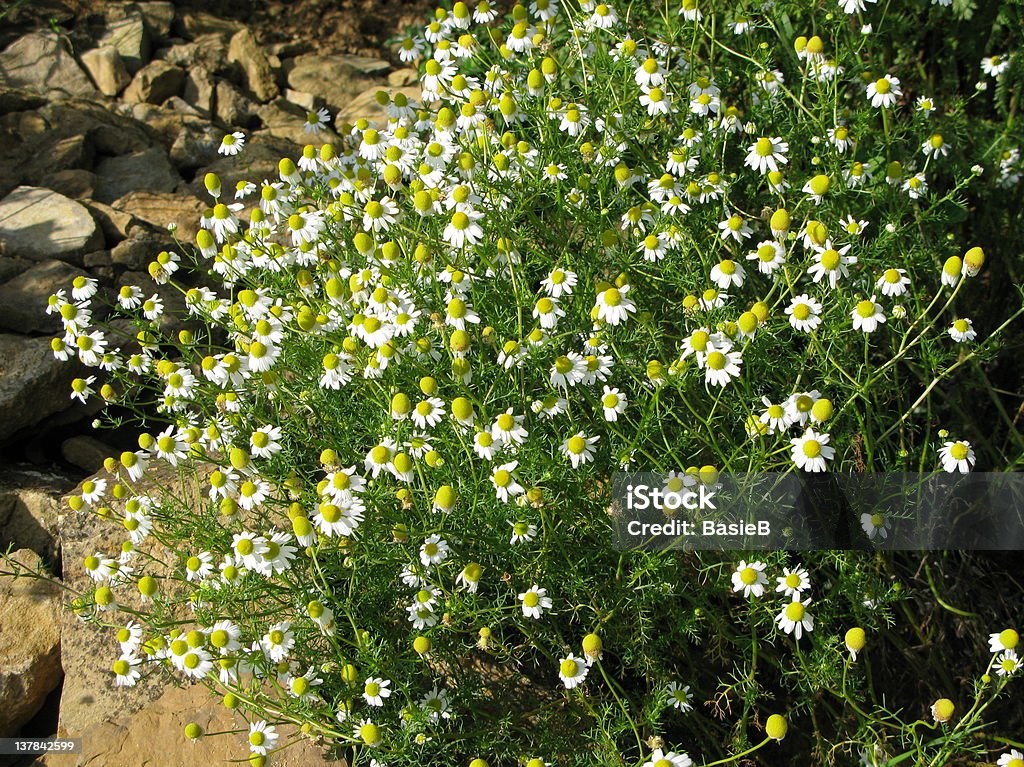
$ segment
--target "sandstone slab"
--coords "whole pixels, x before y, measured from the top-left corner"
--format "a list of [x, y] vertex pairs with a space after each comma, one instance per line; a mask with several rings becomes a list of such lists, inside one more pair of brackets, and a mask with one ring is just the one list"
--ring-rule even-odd
[[[17, 578], [3, 573], [0, 577], [0, 736], [12, 736], [39, 710], [49, 693], [60, 683], [62, 676], [60, 619], [61, 591], [59, 586], [51, 582], [28, 576]], [[16, 562], [19, 572], [32, 573], [41, 571], [41, 561], [37, 553], [27, 549], [21, 549], [13, 554], [11, 563], [3, 562], [3, 570], [10, 570]]]
[[0, 306], [4, 307], [0, 314], [0, 329], [28, 335], [35, 334], [57, 335], [61, 333], [62, 327], [58, 314], [46, 314], [47, 298], [58, 289], [67, 289], [74, 278], [82, 274], [82, 270], [73, 267], [62, 261], [50, 259], [39, 263], [11, 280], [0, 285]]
[[38, 260], [53, 258], [70, 261], [102, 246], [102, 234], [86, 208], [79, 203], [49, 189], [20, 185], [0, 201], [0, 242], [6, 255]]
[[296, 57], [288, 74], [288, 84], [292, 89], [314, 94], [322, 98], [332, 111], [339, 111], [356, 95], [365, 90], [375, 82], [387, 83], [385, 77], [391, 66], [385, 61], [366, 57], [347, 55], [325, 55], [309, 53]]
[[185, 74], [183, 70], [166, 61], [158, 60], [150, 63], [138, 71], [123, 94], [123, 99], [128, 102], [141, 102], [155, 104], [159, 104], [172, 97], [180, 94], [185, 80]]
[[123, 60], [115, 47], [111, 45], [107, 45], [87, 51], [81, 55], [82, 63], [88, 71], [101, 93], [107, 96], [113, 97], [120, 93], [131, 81], [131, 77]]
[[268, 101], [277, 97], [278, 89], [269, 61], [250, 31], [246, 28], [234, 34], [230, 41], [228, 51], [228, 60], [238, 64], [243, 70], [248, 88], [260, 101]]
[[110, 23], [104, 36], [99, 40], [100, 46], [111, 46], [118, 52], [129, 72], [133, 74], [138, 71], [149, 61], [150, 53], [150, 42], [143, 18], [141, 14], [136, 13]]
[[181, 180], [170, 163], [166, 152], [160, 147], [152, 147], [144, 151], [105, 159], [97, 163], [95, 170], [98, 180], [94, 198], [109, 205], [130, 192], [141, 190], [156, 192], [172, 192]]
[[51, 99], [75, 97], [94, 97], [97, 91], [86, 74], [67, 50], [62, 40], [51, 32], [37, 32], [24, 35], [9, 46], [0, 54], [0, 85], [15, 88], [23, 88]]
[[54, 358], [48, 337], [33, 338], [9, 334], [0, 334], [0, 445], [23, 429], [33, 426], [49, 416], [70, 409], [74, 403], [70, 398], [70, 384], [72, 379], [81, 374], [82, 368], [71, 362], [62, 362]]

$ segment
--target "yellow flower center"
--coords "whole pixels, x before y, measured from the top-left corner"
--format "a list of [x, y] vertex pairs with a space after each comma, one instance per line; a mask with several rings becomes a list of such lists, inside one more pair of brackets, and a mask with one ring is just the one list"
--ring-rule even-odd
[[792, 602], [786, 607], [785, 612], [786, 617], [790, 620], [796, 622], [802, 621], [805, 615], [805, 608], [803, 604], [799, 602]]
[[882, 94], [886, 94], [890, 93], [891, 89], [891, 84], [889, 80], [885, 78], [881, 78], [876, 81], [875, 86], [877, 93]]
[[758, 580], [758, 571], [751, 567], [745, 567], [740, 573], [740, 578], [741, 582], [747, 585], [753, 585]]
[[817, 458], [821, 453], [821, 444], [816, 440], [810, 439], [805, 441], [802, 448], [804, 455], [809, 458]]
[[856, 306], [856, 311], [858, 315], [864, 318], [868, 318], [874, 316], [875, 312], [875, 304], [869, 300], [861, 300]]
[[538, 605], [540, 600], [539, 595], [532, 591], [525, 594], [523, 600], [524, 605], [528, 607], [534, 607]]

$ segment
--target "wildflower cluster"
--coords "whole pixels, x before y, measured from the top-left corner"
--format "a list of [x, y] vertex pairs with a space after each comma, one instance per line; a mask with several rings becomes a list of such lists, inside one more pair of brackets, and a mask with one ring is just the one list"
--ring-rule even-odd
[[[103, 514], [125, 528], [126, 544], [116, 558], [98, 551], [84, 565], [97, 586], [75, 605], [83, 616], [117, 628], [116, 684], [130, 685], [159, 668], [208, 684], [250, 715], [249, 749], [260, 764], [280, 745], [275, 725], [292, 721], [348, 750], [351, 764], [544, 763], [690, 765], [689, 751], [708, 758], [783, 740], [789, 725], [772, 717], [762, 744], [756, 709], [772, 708], [755, 676], [759, 632], [782, 632], [814, 647], [813, 656], [773, 654], [781, 678], [794, 663], [807, 675], [793, 701], [810, 707], [817, 679], [870, 728], [890, 715], [863, 711], [829, 668], [850, 610], [877, 629], [902, 595], [879, 573], [847, 577], [839, 559], [819, 558], [823, 588], [811, 614], [810, 571], [779, 552], [768, 562], [705, 562], [677, 554], [611, 553], [604, 507], [611, 473], [623, 466], [678, 472], [903, 469], [962, 472], [1004, 460], [997, 449], [939, 432], [956, 411], [939, 397], [954, 370], [980, 372], [1020, 310], [974, 318], [989, 244], [940, 235], [968, 191], [987, 181], [1006, 189], [1020, 182], [1018, 149], [1006, 144], [998, 164], [977, 170], [972, 147], [957, 144], [965, 116], [880, 56], [884, 14], [870, 2], [839, 2], [840, 14], [766, 8], [746, 15], [699, 0], [662, 8], [536, 0], [504, 12], [483, 1], [471, 8], [459, 1], [399, 44], [399, 57], [420, 65], [422, 98], [379, 93], [388, 123], [338, 126], [344, 145], [307, 145], [297, 160], [282, 158], [276, 177], [239, 182], [231, 200], [213, 173], [204, 178], [211, 202], [196, 239], [197, 263], [215, 282], [179, 279], [180, 255], [161, 252], [149, 269], [156, 282], [184, 295], [187, 329], [167, 334], [162, 298], [125, 285], [104, 325], [93, 305], [96, 282], [83, 278], [50, 299], [67, 332], [53, 341], [53, 353], [96, 370], [73, 383], [73, 397], [146, 407], [147, 432], [73, 499], [75, 508]], [[702, 679], [699, 653], [679, 650], [713, 633], [753, 643], [754, 659], [718, 702], [743, 701], [734, 739], [680, 736], [696, 695], [714, 699], [716, 681]], [[731, 628], [726, 585], [761, 598], [774, 571], [782, 610], [750, 608]], [[138, 591], [146, 604], [122, 627], [113, 618], [125, 591]], [[722, 596], [691, 596], [699, 572], [722, 581]], [[1003, 638], [996, 671], [1007, 678], [1018, 666]], [[244, 152], [245, 134], [224, 136], [222, 154]], [[156, 490], [146, 479], [169, 471], [178, 489]], [[314, 111], [306, 124], [313, 136], [331, 117]]]

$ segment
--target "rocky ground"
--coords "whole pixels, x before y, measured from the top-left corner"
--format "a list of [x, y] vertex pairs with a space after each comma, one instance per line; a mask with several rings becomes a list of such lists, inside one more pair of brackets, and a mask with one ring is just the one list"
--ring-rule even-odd
[[[115, 689], [98, 659], [113, 657], [93, 628], [82, 626], [64, 607], [70, 588], [80, 587], [80, 560], [105, 544], [103, 530], [69, 510], [61, 497], [99, 469], [104, 458], [134, 443], [134, 433], [89, 433], [94, 407], [72, 405], [68, 384], [80, 371], [53, 358], [49, 345], [60, 324], [44, 312], [46, 297], [81, 273], [98, 278], [103, 285], [137, 284], [175, 306], [180, 294], [151, 282], [144, 268], [159, 250], [180, 248], [167, 226], [183, 241], [191, 240], [207, 202], [201, 179], [212, 169], [231, 187], [241, 176], [259, 179], [275, 175], [277, 161], [311, 140], [302, 128], [308, 110], [325, 106], [342, 122], [381, 117], [373, 96], [381, 88], [416, 95], [415, 74], [390, 57], [387, 37], [422, 18], [427, 4], [375, 0], [271, 2], [107, 2], [103, 0], [0, 2], [0, 497], [0, 548], [12, 550], [20, 565], [50, 573], [52, 582], [0, 575], [0, 736], [60, 734], [85, 738], [85, 754], [40, 760], [38, 764], [128, 766], [181, 763], [181, 757], [214, 765], [241, 756], [232, 736], [187, 743], [181, 729], [191, 719], [215, 731], [239, 726], [202, 688], [178, 690], [155, 681], [128, 691]], [[225, 132], [244, 130], [249, 140], [243, 156], [223, 159], [215, 152]], [[314, 764], [323, 760], [315, 744], [302, 744], [274, 763]], [[339, 138], [330, 131], [315, 143]]]

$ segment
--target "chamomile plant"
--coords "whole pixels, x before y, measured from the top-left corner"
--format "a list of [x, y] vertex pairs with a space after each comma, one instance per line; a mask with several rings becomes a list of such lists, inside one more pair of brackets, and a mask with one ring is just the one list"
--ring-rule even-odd
[[[1024, 449], [1012, 415], [990, 381], [1022, 312], [997, 230], [967, 227], [969, 199], [1019, 199], [1021, 164], [1013, 118], [1021, 83], [1020, 28], [1010, 10], [990, 22], [993, 55], [968, 64], [989, 90], [923, 74], [919, 15], [941, 36], [968, 22], [946, 2], [609, 3], [537, 1], [511, 6], [456, 3], [401, 39], [396, 55], [420, 68], [421, 99], [382, 92], [380, 123], [335, 124], [344, 142], [312, 146], [280, 162], [276, 175], [240, 183], [230, 202], [209, 173], [210, 210], [195, 241], [156, 258], [150, 274], [183, 297], [185, 330], [166, 332], [169, 301], [127, 285], [108, 314], [83, 283], [50, 299], [67, 332], [53, 340], [53, 354], [93, 368], [73, 384], [71, 397], [107, 401], [111, 425], [131, 410], [143, 420], [138, 449], [110, 459], [101, 478], [70, 498], [75, 512], [103, 514], [124, 536], [121, 552], [97, 552], [84, 563], [92, 585], [73, 602], [77, 613], [115, 636], [110, 684], [131, 685], [151, 673], [202, 681], [246, 718], [251, 764], [273, 763], [289, 722], [359, 765], [628, 765], [855, 762], [862, 752], [885, 763], [945, 764], [984, 752], [983, 728], [1017, 675], [1015, 617], [951, 609], [974, 622], [940, 660], [931, 620], [947, 603], [926, 565], [852, 552], [740, 555], [612, 551], [607, 509], [612, 475], [623, 467], [666, 473], [681, 484], [711, 481], [720, 472], [968, 471], [1019, 467]], [[926, 714], [932, 699], [956, 699], [958, 712], [934, 721]], [[221, 151], [244, 154], [256, 138], [227, 135]], [[867, 520], [866, 547], [887, 527]]]

